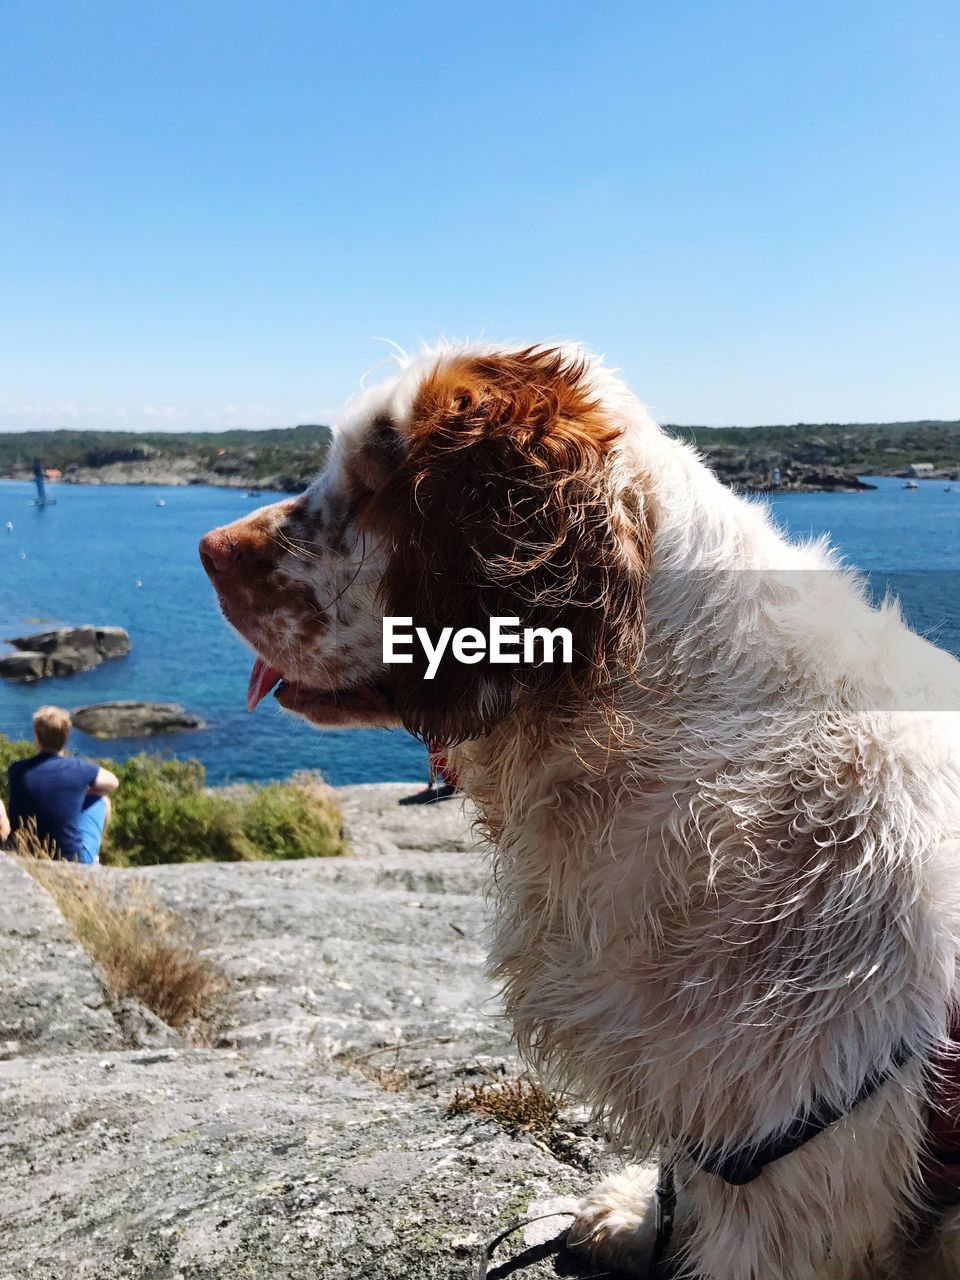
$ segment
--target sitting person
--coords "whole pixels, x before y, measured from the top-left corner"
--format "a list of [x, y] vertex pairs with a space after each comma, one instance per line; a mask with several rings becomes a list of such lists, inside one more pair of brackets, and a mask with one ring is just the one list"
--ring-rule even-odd
[[6, 810], [2, 801], [0, 801], [0, 848], [4, 845], [10, 834], [11, 829], [10, 824]]
[[65, 860], [91, 864], [97, 862], [104, 831], [111, 815], [110, 795], [119, 785], [117, 776], [89, 760], [65, 756], [64, 752], [72, 726], [70, 714], [62, 708], [45, 705], [34, 714], [33, 723], [37, 754], [27, 759], [13, 762], [8, 768], [10, 813], [9, 819], [14, 835], [33, 818], [39, 839], [51, 842], [57, 854]]

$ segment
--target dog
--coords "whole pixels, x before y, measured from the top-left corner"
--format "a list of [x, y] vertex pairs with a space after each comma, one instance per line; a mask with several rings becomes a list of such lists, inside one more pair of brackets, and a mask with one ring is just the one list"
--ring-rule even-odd
[[[490, 962], [523, 1053], [550, 1081], [587, 1101], [630, 1165], [586, 1197], [568, 1239], [599, 1263], [642, 1277], [653, 1267], [702, 1280], [956, 1280], [960, 1275], [960, 1214], [951, 1202], [951, 1105], [960, 907], [960, 664], [909, 630], [892, 600], [873, 606], [863, 582], [822, 542], [791, 544], [762, 504], [724, 489], [691, 447], [661, 431], [614, 370], [577, 347], [449, 347], [424, 351], [348, 404], [323, 472], [303, 495], [265, 507], [202, 538], [200, 553], [226, 617], [257, 654], [247, 695], [251, 708], [274, 687], [280, 704], [318, 725], [399, 725], [441, 741], [495, 851], [495, 903]], [[426, 680], [423, 662], [383, 663], [382, 617], [404, 617], [432, 634], [506, 617], [571, 632], [572, 661], [509, 666], [444, 658], [435, 679]], [[671, 1235], [658, 1211], [658, 1176], [644, 1161], [657, 1150], [665, 1171], [659, 1203], [675, 1188]], [[933, 1197], [936, 1161], [948, 1192]]]

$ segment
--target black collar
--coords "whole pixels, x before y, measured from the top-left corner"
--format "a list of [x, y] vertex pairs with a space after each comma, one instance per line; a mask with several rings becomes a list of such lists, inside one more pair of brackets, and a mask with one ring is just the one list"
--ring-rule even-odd
[[733, 1149], [694, 1147], [688, 1151], [697, 1166], [733, 1185], [744, 1185], [758, 1178], [766, 1166], [794, 1152], [852, 1111], [892, 1078], [895, 1073], [916, 1055], [906, 1040], [901, 1040], [894, 1049], [886, 1066], [872, 1072], [865, 1078], [856, 1094], [848, 1102], [838, 1105], [816, 1100], [792, 1120], [786, 1128], [756, 1143]]
[[[794, 1152], [847, 1115], [889, 1081], [899, 1069], [917, 1055], [906, 1040], [901, 1040], [894, 1049], [886, 1066], [873, 1071], [865, 1078], [856, 1094], [844, 1105], [834, 1105], [818, 1099], [793, 1119], [786, 1128], [757, 1143], [734, 1148], [693, 1146], [688, 1148], [688, 1154], [697, 1167], [737, 1186], [748, 1184], [758, 1178], [768, 1165]], [[650, 1273], [654, 1277], [662, 1277], [673, 1230], [676, 1205], [675, 1163], [662, 1157], [657, 1197], [656, 1237]]]

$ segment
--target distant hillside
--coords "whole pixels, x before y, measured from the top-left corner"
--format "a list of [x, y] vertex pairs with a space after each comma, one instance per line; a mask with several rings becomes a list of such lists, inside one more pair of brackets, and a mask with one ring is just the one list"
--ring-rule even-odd
[[695, 444], [722, 478], [737, 487], [757, 487], [761, 477], [775, 467], [787, 470], [837, 469], [860, 475], [900, 474], [912, 463], [929, 462], [939, 471], [952, 475], [960, 471], [960, 421], [921, 420], [912, 422], [852, 424], [805, 424], [719, 428], [669, 425], [666, 430]]
[[290, 428], [166, 433], [63, 430], [0, 434], [0, 476], [17, 478], [31, 475], [33, 457], [41, 457], [44, 468], [60, 470], [66, 483], [187, 484], [191, 483], [300, 490], [323, 465], [332, 435], [328, 426], [307, 424]]
[[[60, 469], [65, 483], [206, 484], [299, 491], [322, 466], [332, 437], [328, 426], [310, 424], [289, 428], [211, 432], [146, 433], [66, 430], [0, 434], [0, 477], [29, 477], [34, 456], [41, 457], [44, 467]], [[668, 425], [665, 430], [695, 443], [723, 481], [736, 489], [754, 491], [769, 488], [774, 470], [779, 469], [781, 488], [802, 490], [854, 488], [863, 474], [901, 474], [911, 463], [928, 462], [941, 474], [960, 479], [960, 421], [921, 421], [878, 424], [805, 424], [720, 428]]]

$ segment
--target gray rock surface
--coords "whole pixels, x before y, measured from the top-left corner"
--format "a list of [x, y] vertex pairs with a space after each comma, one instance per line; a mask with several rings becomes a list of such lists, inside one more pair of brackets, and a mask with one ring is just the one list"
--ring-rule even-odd
[[343, 811], [347, 833], [353, 848], [365, 856], [375, 853], [391, 853], [406, 849], [430, 852], [472, 851], [477, 849], [477, 841], [471, 829], [475, 813], [459, 796], [422, 805], [403, 806], [398, 801], [423, 791], [425, 782], [362, 784], [337, 789], [337, 798]]
[[[184, 916], [231, 979], [232, 992], [209, 1048], [189, 1047], [128, 1009], [103, 1028], [111, 1042], [95, 1045], [39, 1024], [27, 1052], [0, 1062], [0, 1277], [94, 1277], [99, 1280], [474, 1280], [482, 1244], [519, 1216], [568, 1208], [610, 1164], [601, 1144], [587, 1135], [577, 1112], [565, 1113], [564, 1161], [532, 1134], [509, 1134], [491, 1120], [445, 1113], [456, 1087], [517, 1070], [509, 1035], [483, 971], [485, 855], [470, 843], [467, 818], [458, 802], [404, 809], [395, 800], [418, 787], [347, 788], [339, 793], [358, 856], [296, 863], [166, 865], [145, 871], [155, 890]], [[6, 859], [0, 893], [13, 888], [0, 928], [8, 952], [17, 952], [29, 916], [36, 950], [18, 960], [24, 987], [59, 962], [43, 950], [48, 936], [65, 937], [54, 907], [34, 883]], [[524, 1280], [591, 1274], [568, 1256], [537, 1247], [570, 1222], [559, 1217], [532, 1225], [499, 1247], [491, 1269], [513, 1258]], [[70, 964], [83, 992], [99, 985], [88, 962], [74, 952]], [[379, 840], [365, 846], [358, 837], [373, 829]]]
[[58, 676], [91, 669], [101, 664], [105, 660], [124, 656], [130, 652], [129, 635], [123, 628], [84, 626], [57, 628], [29, 635], [9, 638], [8, 643], [20, 652], [0, 655], [0, 677], [22, 682], [32, 682], [48, 676]]
[[175, 703], [112, 701], [75, 708], [71, 713], [73, 724], [82, 731], [98, 738], [116, 738], [150, 736], [154, 734], [206, 727], [202, 719]]

